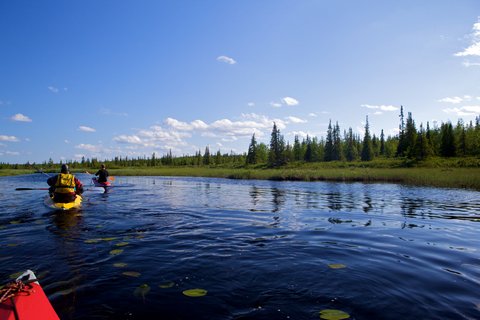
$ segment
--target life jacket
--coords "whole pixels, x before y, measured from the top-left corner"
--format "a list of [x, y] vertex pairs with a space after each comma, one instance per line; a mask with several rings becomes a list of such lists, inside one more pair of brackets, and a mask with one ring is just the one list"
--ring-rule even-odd
[[75, 193], [76, 186], [74, 177], [72, 174], [68, 174], [60, 173], [57, 178], [57, 180], [55, 186], [55, 193]]

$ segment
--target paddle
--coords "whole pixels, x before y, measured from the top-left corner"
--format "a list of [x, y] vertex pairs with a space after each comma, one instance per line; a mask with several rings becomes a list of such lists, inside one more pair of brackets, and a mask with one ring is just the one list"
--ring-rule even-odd
[[49, 188], [17, 188], [14, 190], [18, 191], [33, 190], [49, 190]]

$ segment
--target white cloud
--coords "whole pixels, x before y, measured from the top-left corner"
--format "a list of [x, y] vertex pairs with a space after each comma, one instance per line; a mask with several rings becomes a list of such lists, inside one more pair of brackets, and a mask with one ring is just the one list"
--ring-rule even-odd
[[290, 97], [285, 97], [282, 99], [282, 103], [289, 106], [295, 106], [299, 104], [299, 101], [294, 98]]
[[[480, 19], [472, 26], [472, 31], [467, 37], [471, 39], [470, 45], [461, 51], [454, 54], [454, 56], [461, 57], [469, 57], [476, 58], [480, 57]], [[480, 64], [477, 59], [477, 61], [473, 62], [468, 61], [464, 61], [463, 64], [466, 67], [476, 66], [480, 66]]]
[[96, 129], [86, 126], [79, 126], [78, 130], [80, 131], [87, 132], [96, 132]]
[[313, 117], [317, 117], [319, 116], [315, 113], [309, 113], [308, 116]]
[[96, 152], [100, 150], [100, 147], [94, 145], [88, 144], [80, 144], [76, 146], [75, 147], [75, 148], [80, 149], [86, 150], [92, 152]]
[[19, 152], [9, 151], [5, 151], [5, 154], [8, 156], [17, 156], [21, 154]]
[[463, 100], [463, 98], [456, 96], [454, 97], [449, 97], [443, 98], [438, 100], [438, 102], [443, 102], [455, 104], [461, 103]]
[[223, 62], [229, 64], [234, 65], [232, 64], [236, 64], [236, 62], [233, 58], [226, 56], [222, 55], [222, 56], [217, 57], [217, 61]]
[[269, 104], [273, 107], [274, 107], [278, 108], [284, 106], [295, 106], [299, 104], [299, 101], [294, 98], [290, 97], [285, 97], [281, 99], [280, 102], [273, 101]]
[[247, 106], [252, 107], [256, 106], [255, 105], [255, 103], [253, 102], [249, 102], [248, 101]]
[[476, 66], [480, 66], [480, 62], [471, 62], [467, 60], [461, 63], [466, 67]]
[[270, 105], [273, 107], [277, 107], [278, 108], [282, 106], [282, 104], [277, 102], [270, 102]]
[[395, 111], [399, 109], [399, 108], [392, 105], [376, 105], [362, 104], [361, 107], [363, 107], [371, 109], [378, 109], [382, 111]]
[[29, 117], [24, 115], [20, 113], [18, 113], [11, 117], [11, 120], [15, 121], [24, 122], [32, 122], [32, 121]]
[[66, 139], [65, 138], [64, 143], [69, 144], [70, 142], [70, 141]]
[[121, 136], [114, 137], [113, 140], [117, 142], [123, 143], [134, 144], [143, 145], [142, 139], [139, 137], [135, 135], [129, 135], [131, 136], [125, 135], [119, 135]]
[[442, 110], [446, 113], [452, 113], [457, 115], [458, 116], [474, 116], [480, 114], [480, 106], [462, 106], [464, 107], [456, 108], [447, 108]]
[[48, 90], [49, 90], [53, 93], [58, 93], [59, 91], [59, 89], [53, 86], [48, 86]]
[[14, 136], [0, 135], [0, 141], [14, 142], [18, 142], [19, 140], [18, 138]]
[[307, 123], [307, 120], [304, 120], [297, 117], [291, 116], [285, 118], [288, 120], [286, 121], [297, 124], [300, 123]]

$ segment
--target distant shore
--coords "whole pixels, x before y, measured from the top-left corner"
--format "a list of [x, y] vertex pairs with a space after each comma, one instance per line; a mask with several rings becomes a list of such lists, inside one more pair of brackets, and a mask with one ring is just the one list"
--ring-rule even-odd
[[[451, 160], [450, 162], [431, 162], [409, 167], [399, 161], [363, 162], [296, 163], [280, 168], [267, 168], [263, 166], [248, 167], [244, 166], [234, 167], [207, 167], [203, 166], [197, 167], [188, 167], [184, 166], [176, 167], [163, 166], [151, 167], [135, 167], [107, 168], [112, 176], [180, 176], [203, 177], [213, 177], [235, 179], [251, 179], [285, 181], [323, 181], [395, 183], [400, 184], [446, 188], [456, 188], [476, 190], [480, 191], [480, 168], [475, 161], [469, 162], [467, 166], [461, 162]], [[36, 170], [16, 169], [0, 169], [0, 176], [6, 176], [26, 174], [33, 174]], [[82, 173], [94, 170], [91, 168], [72, 168], [73, 173]], [[56, 173], [56, 169], [42, 171], [48, 173]]]

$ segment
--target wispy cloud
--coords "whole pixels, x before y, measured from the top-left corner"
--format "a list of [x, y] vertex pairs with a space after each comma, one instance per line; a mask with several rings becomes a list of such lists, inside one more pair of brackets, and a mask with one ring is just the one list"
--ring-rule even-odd
[[14, 142], [18, 142], [19, 140], [18, 138], [14, 136], [0, 135], [0, 141]]
[[100, 114], [112, 116], [121, 116], [125, 117], [128, 116], [128, 113], [122, 112], [115, 112], [107, 108], [101, 108], [99, 112], [100, 112]]
[[99, 148], [101, 147], [90, 144], [80, 144], [76, 146], [75, 147], [75, 148], [85, 150], [92, 152], [97, 152], [101, 149]]
[[282, 98], [279, 102], [277, 101], [270, 102], [270, 105], [278, 108], [284, 106], [295, 106], [299, 104], [299, 102], [297, 99], [290, 97], [287, 96], [287, 97]]
[[300, 123], [307, 123], [308, 121], [297, 117], [291, 116], [287, 117], [286, 118], [288, 122], [297, 124]]
[[[470, 45], [461, 51], [454, 54], [454, 56], [461, 57], [470, 57], [476, 59], [480, 56], [480, 16], [475, 24], [473, 25], [471, 33], [466, 36], [470, 39]], [[480, 66], [480, 62], [478, 60], [473, 62], [466, 60], [462, 63], [466, 67], [476, 66]]]
[[237, 63], [233, 58], [226, 56], [222, 55], [222, 56], [217, 57], [217, 61], [218, 61], [232, 65]]
[[361, 107], [364, 107], [370, 109], [377, 109], [383, 111], [395, 111], [399, 109], [398, 107], [391, 105], [378, 105], [362, 104]]
[[282, 103], [288, 106], [295, 106], [299, 104], [299, 101], [297, 99], [290, 97], [287, 96], [282, 99]]
[[48, 90], [52, 92], [53, 93], [58, 93], [59, 91], [60, 90], [56, 87], [52, 86], [48, 86]]
[[456, 104], [463, 102], [463, 98], [456, 96], [454, 97], [446, 97], [438, 100], [438, 102], [442, 102]]
[[475, 116], [479, 114], [480, 114], [480, 106], [462, 106], [464, 107], [456, 108], [449, 108], [443, 109], [443, 112], [448, 113], [452, 113], [457, 115], [458, 116]]
[[16, 114], [11, 117], [11, 120], [15, 121], [24, 122], [32, 122], [32, 121], [29, 117], [24, 115], [20, 113]]
[[79, 126], [78, 130], [84, 132], [96, 132], [96, 129], [86, 126]]

